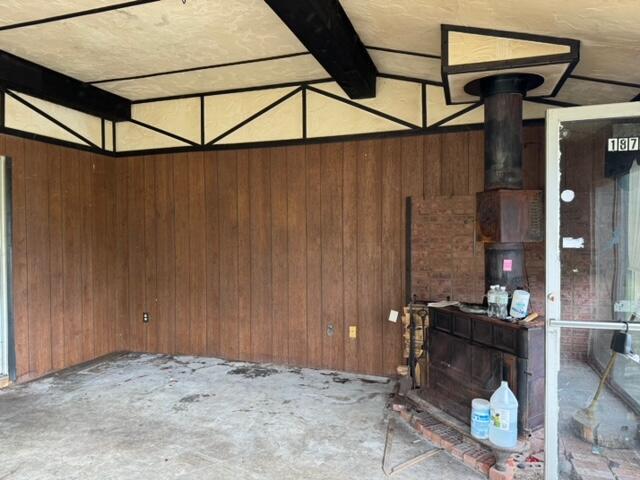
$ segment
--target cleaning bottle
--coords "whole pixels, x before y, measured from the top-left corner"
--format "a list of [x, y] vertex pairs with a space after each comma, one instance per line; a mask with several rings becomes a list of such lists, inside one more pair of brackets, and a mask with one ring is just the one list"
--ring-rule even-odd
[[512, 391], [510, 390], [506, 381], [502, 381], [500, 386], [492, 395], [490, 401], [490, 409], [491, 419], [489, 427], [489, 439], [492, 443], [501, 448], [514, 448], [517, 443], [518, 402]]

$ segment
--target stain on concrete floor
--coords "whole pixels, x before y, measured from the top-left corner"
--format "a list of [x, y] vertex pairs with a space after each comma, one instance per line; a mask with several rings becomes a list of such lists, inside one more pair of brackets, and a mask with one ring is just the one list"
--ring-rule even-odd
[[[393, 387], [387, 379], [343, 374], [336, 375], [349, 381], [342, 383], [328, 381], [324, 371], [224, 361], [214, 358], [136, 354], [131, 354], [0, 391], [0, 479], [5, 480], [110, 480], [134, 478], [138, 480], [188, 479], [201, 480], [261, 479], [296, 480], [385, 479], [381, 466], [386, 427], [385, 406]], [[443, 454], [395, 476], [394, 480], [423, 479], [477, 479], [482, 478]], [[393, 463], [398, 463], [432, 447], [409, 429], [396, 434]], [[237, 369], [245, 373], [228, 374]]]

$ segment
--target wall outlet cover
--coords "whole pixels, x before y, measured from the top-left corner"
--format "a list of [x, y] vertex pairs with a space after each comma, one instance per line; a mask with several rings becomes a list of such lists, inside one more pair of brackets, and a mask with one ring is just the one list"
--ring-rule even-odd
[[349, 326], [349, 338], [353, 339], [357, 338], [357, 326]]

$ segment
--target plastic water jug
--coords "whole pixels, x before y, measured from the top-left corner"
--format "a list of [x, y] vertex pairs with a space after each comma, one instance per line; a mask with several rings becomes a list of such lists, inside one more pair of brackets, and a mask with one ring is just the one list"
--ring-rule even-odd
[[490, 410], [490, 401], [483, 399], [477, 398], [472, 400], [471, 425], [471, 435], [478, 439], [485, 439], [489, 438]]
[[489, 440], [498, 447], [507, 448], [512, 448], [516, 446], [517, 441], [518, 402], [512, 391], [510, 390], [506, 381], [502, 381], [500, 387], [492, 394], [490, 402], [490, 407], [491, 419], [489, 427]]

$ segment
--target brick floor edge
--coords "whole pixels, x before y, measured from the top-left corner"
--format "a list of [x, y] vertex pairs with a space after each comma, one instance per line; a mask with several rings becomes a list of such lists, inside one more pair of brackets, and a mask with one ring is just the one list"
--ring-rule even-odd
[[504, 473], [493, 468], [496, 460], [492, 450], [475, 441], [470, 437], [462, 433], [453, 427], [441, 421], [429, 412], [421, 411], [415, 408], [403, 397], [396, 395], [392, 403], [392, 409], [399, 414], [401, 418], [417, 431], [426, 439], [436, 446], [442, 448], [459, 462], [493, 480], [512, 480], [514, 473], [513, 468], [509, 468]]

